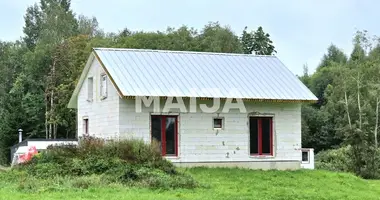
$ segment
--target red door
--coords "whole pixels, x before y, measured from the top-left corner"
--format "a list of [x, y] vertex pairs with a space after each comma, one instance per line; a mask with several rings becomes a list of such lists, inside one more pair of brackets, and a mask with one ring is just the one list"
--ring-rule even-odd
[[177, 116], [157, 115], [152, 115], [151, 118], [151, 137], [152, 141], [155, 140], [159, 143], [161, 148], [161, 152], [163, 156], [177, 156], [178, 152], [178, 120]]

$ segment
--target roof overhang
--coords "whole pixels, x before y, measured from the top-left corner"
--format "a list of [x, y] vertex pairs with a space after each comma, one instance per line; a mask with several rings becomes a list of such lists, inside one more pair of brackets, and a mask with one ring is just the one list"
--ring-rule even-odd
[[122, 97], [124, 96], [118, 86], [115, 82], [111, 75], [108, 71], [106, 67], [95, 51], [92, 51], [88, 59], [80, 77], [78, 81], [75, 89], [70, 99], [68, 106], [68, 108], [77, 108], [78, 96], [81, 88], [84, 82], [91, 67], [91, 66], [95, 59], [98, 61], [101, 67], [105, 72], [110, 79], [113, 85], [116, 89], [120, 97]]
[[[315, 99], [314, 100], [308, 99], [266, 99], [248, 98], [238, 98], [241, 99], [244, 101], [261, 102], [266, 102], [277, 103], [281, 102], [286, 103], [316, 103], [319, 101]], [[195, 98], [199, 100], [212, 100], [215, 98], [213, 97], [178, 97], [181, 98]], [[136, 99], [136, 96], [123, 96], [124, 99]], [[166, 99], [169, 97], [167, 96], [161, 96], [158, 98], [162, 99]], [[227, 99], [222, 97], [218, 99], [224, 100]]]
[[69, 108], [77, 108], [77, 100], [79, 92], [90, 69], [92, 63], [95, 58], [95, 56], [93, 52], [92, 52], [89, 57], [83, 70], [72, 95], [69, 102], [68, 107]]

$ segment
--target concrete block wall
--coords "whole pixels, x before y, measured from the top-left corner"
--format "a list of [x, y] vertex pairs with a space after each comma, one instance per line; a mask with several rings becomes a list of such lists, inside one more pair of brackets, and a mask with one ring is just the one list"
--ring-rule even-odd
[[[135, 100], [129, 100], [123, 99], [119, 102], [120, 114], [120, 136], [125, 137], [143, 138], [145, 142], [150, 142], [150, 114], [178, 115], [178, 157], [175, 158], [167, 157], [174, 162], [246, 162], [267, 161], [269, 162], [282, 161], [294, 162], [299, 164], [301, 160], [301, 104], [297, 103], [270, 103], [244, 102], [248, 113], [239, 113], [238, 110], [232, 110], [228, 113], [222, 113], [221, 110], [214, 114], [206, 113], [202, 113], [198, 108], [197, 113], [181, 113], [175, 110], [170, 113], [155, 113], [152, 106], [148, 108], [143, 108], [141, 113], [135, 113]], [[257, 157], [249, 155], [249, 116], [273, 116], [273, 145], [274, 155]], [[214, 130], [212, 125], [214, 117], [224, 117], [224, 126], [223, 130]], [[201, 101], [197, 103], [209, 103], [212, 101]], [[161, 101], [161, 109], [165, 103]]]
[[150, 133], [150, 114], [152, 113], [146, 112], [136, 113], [135, 106], [135, 100], [129, 99], [121, 99], [119, 102], [119, 110], [120, 108], [119, 116], [120, 122], [119, 126], [120, 138], [123, 139], [134, 138], [138, 139], [142, 139], [146, 142], [151, 142]]
[[[100, 79], [102, 74], [104, 74], [104, 71], [97, 59], [94, 59], [86, 78], [82, 86], [78, 95], [78, 114], [77, 118], [78, 122], [78, 135], [79, 137], [83, 136], [84, 132], [84, 118], [88, 118], [89, 122], [89, 131], [90, 135], [98, 137], [109, 138], [113, 138], [117, 136], [119, 132], [119, 104], [120, 98], [115, 88], [108, 77], [107, 84], [107, 98], [101, 100], [100, 89]], [[87, 90], [88, 86], [88, 78], [93, 77], [93, 101], [88, 101], [88, 94]]]
[[58, 145], [76, 145], [79, 143], [76, 141], [62, 141], [56, 140], [58, 141], [51, 140], [53, 141], [28, 141], [27, 145], [28, 147], [32, 147], [32, 146], [36, 147], [36, 149], [40, 150], [47, 149], [48, 146], [53, 145], [51, 146]]

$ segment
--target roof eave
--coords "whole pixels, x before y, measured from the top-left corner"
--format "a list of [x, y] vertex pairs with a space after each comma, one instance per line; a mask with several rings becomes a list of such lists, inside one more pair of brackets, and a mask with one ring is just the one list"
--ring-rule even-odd
[[92, 63], [94, 59], [95, 58], [94, 53], [91, 53], [88, 59], [80, 77], [73, 93], [68, 104], [68, 108], [77, 108], [77, 100], [79, 92], [82, 86], [90, 68]]
[[109, 79], [115, 88], [118, 94], [121, 98], [125, 96], [124, 95], [120, 88], [119, 87], [116, 83], [114, 79], [103, 62], [100, 58], [97, 52], [97, 50], [95, 47], [93, 50], [93, 54], [98, 61], [100, 65], [109, 78]]
[[[306, 99], [268, 99], [250, 98], [240, 98], [244, 101], [263, 102], [271, 102], [290, 103], [317, 103], [318, 101], [319, 100], [315, 97], [316, 98]], [[215, 98], [213, 97], [192, 97], [187, 96], [181, 98], [196, 98], [200, 100], [211, 100]], [[123, 97], [126, 99], [134, 99], [137, 97], [135, 96], [127, 96], [129, 95]], [[159, 96], [159, 98], [165, 99], [169, 97], [170, 96]], [[227, 99], [222, 97], [221, 97], [220, 99]]]

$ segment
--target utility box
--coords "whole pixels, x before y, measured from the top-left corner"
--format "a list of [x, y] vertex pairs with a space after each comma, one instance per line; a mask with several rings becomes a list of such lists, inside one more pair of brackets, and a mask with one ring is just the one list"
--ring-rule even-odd
[[301, 148], [302, 156], [301, 164], [301, 168], [308, 169], [314, 169], [314, 149], [312, 148]]

